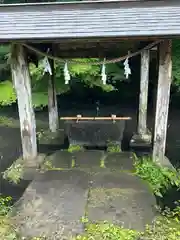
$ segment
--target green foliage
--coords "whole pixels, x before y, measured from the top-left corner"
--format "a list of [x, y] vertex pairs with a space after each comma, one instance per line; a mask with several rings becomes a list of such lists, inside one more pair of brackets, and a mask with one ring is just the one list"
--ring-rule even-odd
[[106, 69], [107, 69], [107, 73], [111, 79], [114, 84], [117, 82], [115, 81], [123, 81], [125, 80], [124, 69], [122, 63], [122, 62], [120, 63], [115, 63], [107, 64]]
[[9, 212], [12, 208], [11, 206], [12, 198], [10, 197], [4, 197], [0, 195], [0, 238], [3, 240], [17, 240], [17, 235], [15, 230], [11, 222], [9, 217], [7, 216]]
[[46, 93], [38, 92], [34, 92], [36, 93], [32, 93], [32, 99], [33, 107], [36, 108], [43, 108], [47, 106], [48, 102], [48, 94]]
[[120, 152], [121, 152], [121, 148], [119, 144], [116, 144], [109, 142], [107, 146], [107, 151], [109, 152], [113, 152], [111, 153], [115, 152], [113, 153], [117, 152], [115, 153]]
[[152, 224], [146, 226], [146, 230], [142, 232], [138, 232], [134, 230], [122, 228], [122, 227], [107, 223], [106, 222], [102, 223], [93, 224], [89, 222], [87, 218], [83, 218], [82, 222], [86, 224], [86, 228], [85, 233], [76, 237], [75, 240], [105, 240], [103, 239], [110, 240], [157, 240], [161, 239], [166, 240], [175, 240], [180, 239], [180, 202], [179, 200], [176, 204], [176, 208], [172, 210], [171, 210], [167, 208], [163, 211], [160, 210], [160, 215], [157, 216], [154, 220]]
[[[43, 108], [43, 107], [47, 106], [48, 102], [48, 80], [49, 76], [42, 71], [44, 71], [42, 63], [40, 60], [39, 65], [37, 69], [34, 64], [30, 64], [30, 70], [32, 85], [32, 97], [33, 105], [35, 108], [39, 107]], [[55, 84], [56, 92], [57, 94], [61, 94], [66, 92], [69, 90], [70, 86], [65, 84], [63, 76], [62, 67], [59, 65], [55, 64]]]
[[24, 170], [23, 166], [22, 159], [19, 159], [15, 161], [3, 174], [3, 178], [15, 184], [18, 184], [22, 178]]
[[7, 213], [11, 210], [11, 205], [10, 207], [12, 199], [11, 197], [4, 197], [0, 195], [0, 216], [4, 216], [8, 214]]
[[118, 226], [116, 226], [112, 224], [107, 223], [104, 223], [100, 224], [88, 224], [87, 227], [86, 232], [85, 234], [81, 236], [77, 236], [76, 240], [116, 240], [134, 240], [137, 238], [138, 234], [136, 231], [122, 228]]
[[23, 239], [19, 237], [10, 219], [6, 216], [5, 217], [0, 216], [0, 235], [2, 240], [18, 240]]
[[143, 157], [139, 159], [135, 156], [135, 164], [136, 174], [148, 182], [155, 195], [162, 197], [165, 192], [173, 186], [180, 187], [180, 172], [175, 170], [163, 167], [154, 162], [153, 162], [151, 158]]
[[173, 210], [169, 211], [171, 210], [167, 208], [162, 212], [161, 211], [161, 215], [157, 217], [153, 224], [146, 227], [146, 230], [142, 233], [141, 234], [140, 240], [157, 240], [161, 239], [166, 240], [175, 240], [180, 239], [180, 203], [178, 200], [177, 205], [177, 207]]
[[74, 59], [74, 61], [81, 61], [81, 62], [86, 64], [82, 65], [84, 64], [74, 64], [74, 63], [69, 65], [69, 69], [73, 77], [74, 76], [80, 76], [82, 75], [99, 76], [100, 68], [101, 67], [97, 65], [93, 65], [89, 64], [88, 66], [88, 63], [94, 62], [98, 61], [98, 59], [88, 58], [90, 59], [84, 58], [86, 59]]
[[84, 150], [82, 146], [73, 144], [69, 146], [68, 151], [68, 152], [72, 153], [73, 152], [83, 151]]
[[[101, 88], [105, 91], [108, 92], [116, 90], [114, 86], [110, 84], [103, 85], [101, 78], [101, 66], [93, 65], [89, 64], [70, 64], [68, 66], [72, 81], [70, 82], [73, 84], [75, 83], [74, 79], [78, 79], [86, 85], [92, 88], [97, 86]], [[35, 108], [40, 107], [42, 108], [48, 105], [48, 79], [49, 78], [48, 74], [44, 74], [43, 64], [41, 59], [39, 62], [38, 69], [32, 62], [29, 66], [31, 78], [32, 92], [33, 105]], [[0, 99], [0, 105], [10, 105], [16, 101], [16, 95], [11, 81], [5, 81], [0, 84], [0, 92], [1, 90]], [[55, 61], [55, 85], [57, 94], [62, 94], [70, 90], [70, 85], [65, 84], [63, 68], [64, 68], [64, 64]], [[108, 79], [114, 84], [117, 80], [122, 80], [124, 79], [122, 66], [115, 64], [110, 64], [106, 66]], [[2, 71], [4, 67], [7, 68], [6, 78], [10, 78], [10, 69], [7, 63], [7, 58], [9, 47], [1, 46], [0, 49], [0, 56], [2, 59], [2, 69], [0, 60], [0, 73], [2, 76]], [[86, 63], [99, 60], [97, 59], [74, 59]]]
[[173, 40], [172, 45], [172, 65], [173, 79], [173, 83], [177, 88], [178, 91], [180, 91], [180, 41], [178, 40]]
[[[115, 84], [116, 86], [117, 81], [125, 81], [124, 71], [122, 63], [118, 63], [106, 64], [106, 70], [108, 81], [106, 85], [103, 85], [101, 78], [101, 66], [97, 65], [80, 64], [70, 64], [68, 66], [72, 80], [71, 83], [74, 84], [76, 79], [82, 82], [86, 85], [91, 88], [95, 87], [99, 87], [106, 92], [115, 91], [116, 89]], [[7, 80], [11, 78], [10, 67], [7, 62], [7, 58], [9, 53], [9, 45], [0, 45], [0, 74], [1, 78], [0, 89], [0, 105], [10, 105], [16, 101], [16, 95], [13, 88], [11, 81]], [[43, 75], [43, 67], [41, 60], [37, 69], [34, 64], [30, 64], [30, 70], [32, 81], [33, 104], [35, 108], [38, 107], [43, 107], [47, 106], [48, 102], [48, 96], [47, 92], [48, 86], [48, 79], [47, 75]], [[172, 56], [173, 78], [173, 84], [176, 88], [179, 93], [180, 89], [180, 40], [173, 40]], [[70, 90], [70, 85], [65, 85], [63, 69], [64, 67], [63, 63], [55, 62], [55, 85], [57, 90], [57, 94], [62, 94]], [[100, 60], [91, 58], [90, 59], [84, 58], [86, 59], [74, 59], [86, 63], [90, 62]]]
[[16, 96], [15, 91], [14, 91], [12, 82], [8, 81], [3, 81], [5, 82], [1, 82], [0, 85], [0, 105], [4, 106], [6, 105], [10, 105], [15, 102], [16, 102]]

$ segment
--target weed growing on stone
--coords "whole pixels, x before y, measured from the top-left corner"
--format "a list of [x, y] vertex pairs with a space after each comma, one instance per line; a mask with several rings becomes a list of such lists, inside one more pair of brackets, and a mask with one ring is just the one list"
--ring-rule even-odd
[[52, 165], [54, 164], [50, 161], [52, 160], [47, 160], [41, 165], [40, 172], [42, 172], [54, 170], [61, 171], [66, 169], [64, 168], [58, 168]]
[[0, 195], [0, 239], [3, 240], [41, 240], [46, 238], [36, 237], [29, 239], [25, 238], [22, 236], [20, 234], [14, 223], [16, 222], [14, 221], [9, 214], [11, 212], [12, 208], [11, 203], [12, 205], [12, 198], [10, 197], [4, 197]]
[[3, 174], [3, 178], [15, 184], [18, 184], [22, 178], [24, 171], [23, 162], [22, 164], [22, 159], [19, 159], [13, 163]]
[[0, 196], [0, 239], [5, 240], [16, 240], [18, 236], [12, 223], [9, 217], [8, 218], [8, 214], [11, 210], [12, 209], [11, 204], [12, 198], [10, 197], [6, 197]]
[[41, 129], [41, 130], [37, 132], [37, 136], [38, 140], [40, 140], [44, 142], [48, 142], [46, 143], [50, 142], [49, 143], [57, 137], [57, 133], [53, 133], [46, 129]]
[[0, 195], [0, 216], [4, 216], [8, 214], [8, 213], [11, 209], [11, 205], [12, 199], [11, 197], [4, 197]]
[[74, 152], [83, 151], [84, 149], [82, 146], [78, 145], [71, 144], [68, 149], [68, 152], [73, 153]]
[[117, 153], [121, 152], [121, 148], [120, 145], [109, 142], [107, 145], [107, 152]]
[[105, 240], [103, 239], [110, 240], [160, 240], [158, 239], [167, 240], [175, 240], [180, 239], [180, 201], [176, 203], [177, 207], [173, 210], [168, 209], [166, 208], [154, 221], [151, 225], [147, 225], [145, 231], [143, 232], [138, 232], [134, 230], [130, 229], [126, 229], [122, 227], [107, 223], [108, 222], [92, 224], [91, 223], [86, 225], [87, 227], [85, 233], [82, 235], [77, 236], [74, 240]]
[[175, 240], [180, 239], [180, 201], [179, 201], [177, 202], [176, 203], [176, 208], [173, 210], [171, 210], [167, 208], [163, 211], [162, 210], [161, 215], [156, 218], [152, 225], [146, 226], [146, 230], [142, 233], [141, 232], [139, 240], [160, 240], [158, 239], [167, 240]]
[[[111, 224], [107, 222], [97, 223], [90, 223], [87, 217], [83, 217], [80, 221], [86, 225], [85, 233], [74, 238], [68, 239], [69, 240], [113, 240], [160, 240], [158, 239], [167, 240], [175, 240], [180, 239], [180, 201], [177, 201], [175, 209], [170, 211], [167, 207], [154, 221], [151, 225], [147, 225], [144, 232], [140, 232], [130, 229], [126, 229], [122, 227]], [[2, 198], [1, 196], [0, 201], [4, 203], [1, 207], [1, 211], [0, 218], [0, 235], [2, 240], [46, 240], [50, 238], [42, 237], [26, 238], [20, 235], [20, 234], [13, 223], [11, 218], [8, 215], [8, 213], [11, 209], [8, 204], [11, 198]], [[57, 234], [57, 239], [61, 239], [59, 237]]]
[[133, 230], [127, 229], [104, 222], [105, 223], [92, 224], [88, 224], [86, 229], [86, 233], [84, 235], [78, 236], [74, 239], [79, 240], [105, 240], [103, 239], [110, 240], [134, 240], [138, 238], [139, 233]]
[[106, 155], [104, 155], [100, 160], [100, 166], [101, 168], [105, 168], [106, 167], [105, 164]]
[[180, 172], [179, 170], [177, 171], [174, 169], [163, 167], [152, 161], [151, 157], [147, 157], [137, 158], [135, 155], [135, 167], [136, 171], [135, 173], [141, 178], [148, 182], [155, 195], [160, 196], [158, 197], [163, 197], [163, 195], [166, 191], [174, 186], [178, 188], [180, 187]]

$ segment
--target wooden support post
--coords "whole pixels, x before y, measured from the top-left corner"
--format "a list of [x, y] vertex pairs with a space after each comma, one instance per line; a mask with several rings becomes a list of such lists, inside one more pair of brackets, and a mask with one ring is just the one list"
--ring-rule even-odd
[[57, 103], [56, 92], [54, 80], [54, 61], [52, 60], [50, 60], [50, 63], [52, 71], [52, 75], [50, 75], [48, 83], [48, 100], [49, 118], [49, 128], [51, 132], [57, 132], [57, 131], [59, 127], [58, 110]]
[[148, 97], [148, 93], [149, 75], [149, 69], [150, 55], [150, 51], [148, 50], [144, 50], [141, 54], [141, 71], [140, 88], [139, 105], [139, 109], [138, 128], [138, 135], [142, 137], [146, 135], [147, 133], [147, 113]]
[[36, 128], [35, 117], [32, 103], [31, 86], [30, 74], [29, 73], [28, 64], [26, 60], [25, 53], [22, 45], [18, 44], [14, 44], [12, 45], [11, 54], [11, 61], [12, 77], [14, 84], [17, 96], [19, 113], [20, 122], [21, 138], [22, 142], [23, 158], [26, 159], [33, 159], [37, 157], [37, 149]]
[[155, 127], [154, 137], [153, 156], [153, 160], [156, 161], [160, 162], [162, 164], [164, 163], [165, 159], [166, 137], [167, 131], [168, 114], [169, 106], [170, 90], [172, 75], [172, 66], [171, 53], [171, 49], [172, 45], [171, 40], [164, 40], [159, 46], [159, 73], [158, 82], [157, 97], [156, 106]]

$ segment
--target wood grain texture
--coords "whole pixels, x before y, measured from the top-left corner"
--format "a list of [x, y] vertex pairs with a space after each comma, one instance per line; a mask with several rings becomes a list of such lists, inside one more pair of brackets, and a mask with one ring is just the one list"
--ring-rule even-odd
[[139, 105], [139, 109], [138, 128], [138, 134], [141, 136], [147, 134], [147, 111], [148, 97], [148, 93], [149, 75], [149, 70], [150, 54], [149, 50], [144, 50], [141, 54], [141, 71], [140, 88]]
[[31, 84], [30, 76], [28, 66], [25, 55], [24, 50], [22, 46], [18, 44], [13, 44], [11, 50], [11, 62], [12, 76], [17, 96], [20, 123], [21, 137], [22, 142], [23, 158], [26, 159], [33, 159], [37, 157], [37, 150], [36, 129], [36, 125], [34, 112], [32, 103]]
[[56, 92], [54, 80], [54, 61], [52, 60], [50, 60], [50, 63], [52, 71], [52, 75], [50, 75], [48, 74], [49, 81], [48, 82], [48, 101], [49, 119], [49, 128], [51, 132], [57, 132], [57, 131], [59, 127], [58, 111], [57, 102]]
[[153, 160], [158, 161], [163, 164], [165, 154], [166, 142], [167, 127], [168, 117], [169, 106], [170, 90], [171, 83], [172, 77], [172, 68], [171, 51], [172, 45], [171, 40], [166, 40], [159, 44], [159, 75], [158, 82], [157, 99], [156, 106], [155, 127], [154, 139], [153, 156]]

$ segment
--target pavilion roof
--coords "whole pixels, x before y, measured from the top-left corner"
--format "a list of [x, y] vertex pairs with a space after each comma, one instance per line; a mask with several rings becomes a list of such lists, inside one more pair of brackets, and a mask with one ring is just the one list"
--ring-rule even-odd
[[63, 3], [44, 3], [28, 4], [0, 5], [0, 42], [6, 42], [14, 40], [21, 40], [40, 41], [44, 40], [51, 41], [51, 40], [84, 38], [88, 39], [95, 38], [116, 38], [144, 37], [157, 36], [155, 37], [172, 36], [180, 35], [180, 1], [176, 0], [166, 1], [119, 1], [87, 1]]

